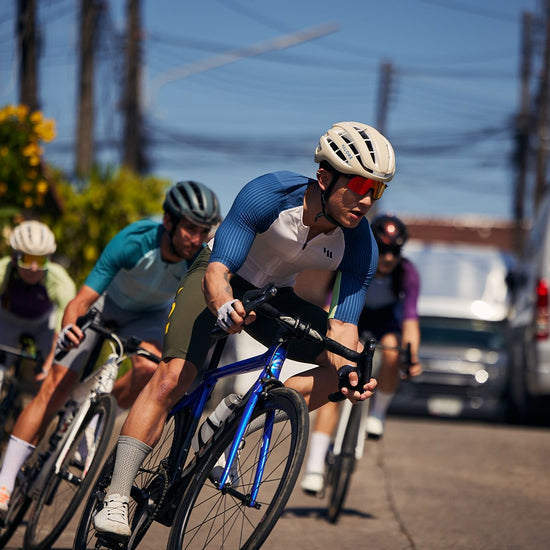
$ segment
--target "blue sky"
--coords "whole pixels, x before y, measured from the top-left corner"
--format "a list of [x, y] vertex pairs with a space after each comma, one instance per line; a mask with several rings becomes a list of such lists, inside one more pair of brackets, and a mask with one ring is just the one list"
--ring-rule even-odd
[[[144, 52], [143, 97], [153, 173], [171, 180], [198, 179], [216, 189], [225, 214], [239, 188], [253, 177], [272, 170], [289, 169], [308, 175], [316, 173], [312, 155], [319, 137], [336, 121], [355, 120], [375, 125], [381, 120], [377, 107], [381, 63], [392, 63], [393, 79], [384, 132], [396, 149], [397, 173], [381, 202], [381, 208], [410, 216], [445, 216], [471, 214], [492, 218], [510, 218], [512, 210], [512, 187], [516, 178], [509, 160], [513, 150], [512, 123], [519, 106], [519, 83], [521, 11], [537, 12], [538, 0], [349, 0], [345, 2], [301, 0], [269, 2], [244, 0], [187, 2], [172, 0], [143, 0]], [[44, 22], [41, 74], [41, 97], [45, 115], [57, 120], [58, 138], [46, 148], [47, 160], [71, 172], [73, 162], [70, 154], [74, 138], [77, 4], [74, 0], [40, 0], [40, 20]], [[124, 30], [124, 1], [110, 0], [110, 13], [103, 26], [98, 74], [98, 141], [103, 162], [117, 162], [117, 151], [105, 147], [121, 129], [116, 83], [122, 70], [120, 42], [115, 38]], [[6, 3], [0, 9], [0, 105], [15, 101], [13, 40], [14, 2]], [[307, 30], [320, 36], [285, 49], [268, 51], [276, 38], [288, 38]], [[223, 65], [220, 55], [235, 50], [244, 58]], [[252, 45], [265, 53], [251, 55]], [[172, 77], [176, 69], [187, 76]]]

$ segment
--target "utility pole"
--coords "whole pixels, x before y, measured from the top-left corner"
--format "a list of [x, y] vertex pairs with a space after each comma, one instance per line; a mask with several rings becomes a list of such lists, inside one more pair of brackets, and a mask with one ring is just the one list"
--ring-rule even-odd
[[[380, 64], [379, 75], [379, 82], [376, 106], [376, 129], [386, 136], [387, 117], [391, 93], [392, 89], [392, 83], [394, 71], [392, 63], [388, 61], [384, 61]], [[378, 202], [374, 202], [369, 212], [369, 218], [372, 219], [378, 214], [379, 206]]]
[[548, 104], [550, 99], [549, 90], [550, 48], [550, 0], [545, 0], [544, 24], [545, 28], [543, 63], [541, 71], [539, 96], [538, 101], [537, 126], [537, 133], [538, 141], [536, 171], [536, 182], [534, 200], [534, 206], [536, 210], [547, 190], [547, 179], [548, 149], [550, 145], [549, 126], [549, 106]]
[[393, 77], [393, 66], [391, 62], [383, 61], [380, 66], [379, 83], [376, 114], [376, 129], [385, 135], [388, 109]]
[[145, 158], [143, 132], [143, 122], [141, 109], [140, 86], [142, 52], [141, 45], [140, 0], [127, 0], [127, 18], [128, 24], [126, 44], [126, 71], [123, 96], [123, 114], [124, 120], [123, 143], [123, 165], [136, 173], [141, 174], [145, 172], [147, 168]]
[[19, 103], [25, 105], [31, 110], [35, 110], [39, 109], [37, 75], [37, 54], [38, 48], [37, 41], [36, 18], [36, 0], [18, 0], [18, 6], [16, 26], [16, 34], [17, 38], [20, 63], [19, 70]]
[[515, 232], [515, 249], [517, 253], [521, 253], [523, 246], [523, 227], [525, 219], [525, 200], [527, 185], [527, 177], [529, 161], [529, 151], [531, 127], [531, 113], [530, 90], [531, 66], [533, 51], [532, 31], [533, 27], [533, 18], [531, 13], [524, 12], [522, 18], [522, 31], [520, 73], [520, 111], [516, 123], [516, 151], [515, 155], [516, 167], [516, 174], [514, 192], [514, 202], [513, 209]]
[[98, 17], [100, 6], [97, 0], [80, 0], [80, 36], [78, 88], [78, 108], [75, 151], [75, 173], [80, 176], [89, 173], [95, 158], [94, 142], [95, 116], [94, 96], [95, 76], [95, 50], [98, 25]]

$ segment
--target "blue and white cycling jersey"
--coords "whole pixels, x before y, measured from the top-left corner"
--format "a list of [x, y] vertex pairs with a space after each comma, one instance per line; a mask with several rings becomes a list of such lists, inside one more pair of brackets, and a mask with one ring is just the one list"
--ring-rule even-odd
[[151, 220], [142, 220], [129, 225], [115, 236], [106, 247], [84, 283], [100, 294], [106, 292], [119, 308], [130, 311], [150, 311], [164, 309], [170, 305], [182, 279], [193, 260], [170, 263], [162, 260], [160, 246], [163, 225]]
[[303, 204], [306, 188], [317, 181], [291, 172], [283, 171], [263, 175], [249, 182], [239, 193], [226, 217], [209, 245], [212, 250], [211, 261], [221, 262], [231, 270], [258, 288], [272, 282], [279, 286], [293, 286], [297, 274], [308, 269], [337, 270], [329, 317], [356, 325], [363, 306], [367, 289], [375, 273], [378, 257], [377, 247], [368, 221], [364, 218], [357, 228], [351, 229], [336, 228], [328, 234], [319, 234], [308, 242], [309, 227], [303, 224]]

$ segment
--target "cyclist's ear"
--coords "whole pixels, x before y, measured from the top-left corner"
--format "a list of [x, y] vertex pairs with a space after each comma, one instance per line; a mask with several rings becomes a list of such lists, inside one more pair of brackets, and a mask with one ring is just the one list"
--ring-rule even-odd
[[162, 222], [165, 230], [169, 232], [173, 229], [174, 225], [172, 218], [169, 213], [165, 212], [163, 216], [163, 218]]

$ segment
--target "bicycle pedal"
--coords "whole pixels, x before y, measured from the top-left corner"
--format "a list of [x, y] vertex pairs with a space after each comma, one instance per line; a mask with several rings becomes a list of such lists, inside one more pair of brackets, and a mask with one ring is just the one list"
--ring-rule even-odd
[[96, 533], [96, 541], [95, 548], [97, 549], [106, 548], [110, 550], [124, 550], [128, 547], [129, 537], [123, 537], [119, 535], [114, 534]]

